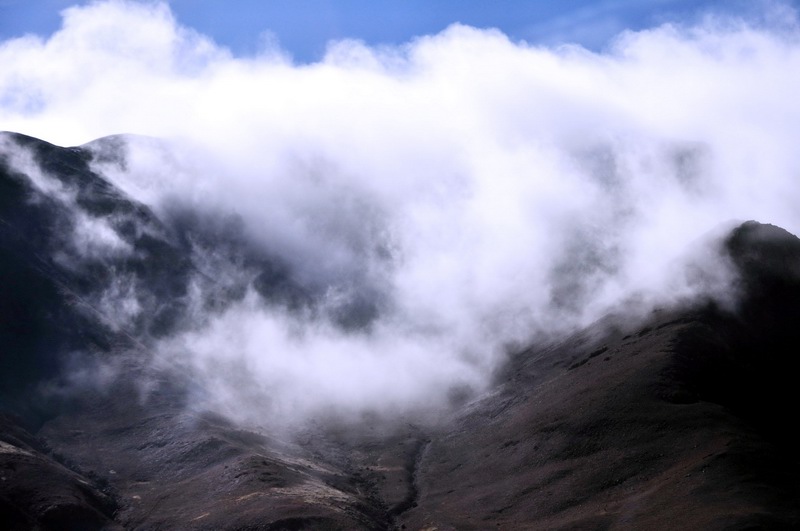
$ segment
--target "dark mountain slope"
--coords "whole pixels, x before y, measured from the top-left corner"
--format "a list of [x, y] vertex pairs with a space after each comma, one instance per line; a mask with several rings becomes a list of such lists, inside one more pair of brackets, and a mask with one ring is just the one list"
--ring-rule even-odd
[[[186, 209], [161, 220], [91, 170], [89, 149], [57, 147], [22, 135], [3, 134], [0, 143], [0, 410], [0, 481], [0, 528], [17, 529], [422, 529], [554, 528], [597, 529], [731, 529], [800, 527], [800, 471], [791, 421], [799, 403], [794, 390], [800, 329], [800, 241], [780, 228], [749, 222], [736, 229], [721, 245], [739, 271], [740, 306], [733, 313], [709, 304], [664, 310], [622, 327], [614, 317], [549, 345], [536, 345], [512, 357], [499, 374], [494, 391], [454, 411], [450, 421], [433, 429], [403, 422], [380, 428], [373, 423], [311, 427], [294, 436], [245, 430], [220, 417], [188, 408], [187, 391], [193, 384], [148, 365], [149, 342], [182, 327], [189, 283], [199, 278], [211, 306], [221, 306], [241, 295], [241, 286], [215, 281], [195, 253], [222, 243], [254, 270], [251, 279], [263, 296], [290, 309], [312, 305], [314, 298], [268, 255], [250, 248], [231, 222], [205, 218]], [[64, 376], [75, 356], [118, 359], [118, 376], [101, 387], [74, 386], [55, 395], [43, 392]], [[126, 321], [104, 305], [102, 296], [122, 279], [135, 287], [141, 310]], [[87, 221], [114, 232], [109, 245], [99, 248], [79, 244]], [[28, 152], [36, 164], [15, 157]]]
[[40, 440], [32, 436], [20, 426], [20, 420], [0, 413], [0, 521], [3, 529], [11, 531], [36, 529], [49, 530], [121, 529], [112, 521], [116, 506], [115, 500], [101, 489], [97, 483], [67, 467], [49, 455], [51, 453]]
[[475, 404], [446, 436], [431, 441], [417, 467], [418, 505], [404, 517], [409, 528], [466, 529], [505, 528], [646, 529], [663, 528], [700, 529], [795, 528], [800, 525], [800, 468], [792, 419], [799, 402], [792, 383], [798, 373], [798, 346], [800, 241], [779, 228], [748, 222], [734, 231], [724, 245], [741, 272], [743, 296], [735, 316], [713, 307], [659, 313], [637, 330], [604, 332], [602, 323], [550, 348], [533, 348], [515, 357], [495, 395]]
[[[201, 305], [220, 308], [244, 295], [244, 281], [231, 281], [218, 271], [208, 270], [206, 251], [221, 262], [227, 259], [235, 261], [254, 278], [256, 289], [276, 303], [298, 306], [308, 305], [308, 297], [293, 283], [279, 263], [260, 253], [241, 236], [235, 218], [219, 219], [177, 207], [161, 220], [146, 206], [126, 196], [90, 167], [97, 144], [105, 144], [102, 139], [85, 148], [62, 148], [18, 133], [0, 133], [0, 293], [0, 404], [22, 397], [28, 403], [36, 385], [57, 375], [74, 355], [107, 357], [113, 352], [143, 346], [186, 325], [185, 314], [192, 301], [189, 284], [203, 291]], [[102, 156], [124, 156], [105, 149]]]
[[[81, 148], [62, 148], [22, 135], [0, 134], [0, 343], [0, 410], [14, 412], [1, 425], [0, 527], [15, 529], [96, 529], [111, 525], [111, 515], [128, 527], [184, 528], [188, 526], [280, 529], [309, 524], [338, 529], [374, 529], [384, 526], [384, 507], [350, 475], [346, 458], [311, 457], [308, 450], [255, 433], [242, 431], [222, 419], [194, 414], [186, 406], [187, 381], [148, 369], [150, 340], [180, 328], [188, 305], [187, 286], [196, 281], [205, 291], [202, 303], [220, 308], [244, 294], [243, 287], [214, 277], [198, 250], [221, 246], [250, 268], [256, 289], [275, 303], [294, 309], [308, 303], [307, 297], [272, 259], [257, 252], [237, 233], [235, 220], [207, 218], [181, 209], [169, 213], [165, 223], [91, 170], [91, 151]], [[101, 389], [70, 385], [64, 388], [60, 380], [70, 376], [76, 355], [84, 366], [117, 358], [118, 378]], [[80, 248], [80, 230], [85, 219], [101, 220], [127, 248], [122, 252]], [[119, 321], [103, 303], [103, 294], [115, 290], [120, 279], [133, 285], [140, 311], [131, 319]], [[196, 520], [198, 507], [209, 509]], [[145, 395], [139, 382], [149, 382]]]
[[[0, 139], [0, 272], [3, 280], [0, 290], [0, 343], [2, 350], [0, 381], [0, 403], [23, 396], [30, 398], [34, 387], [44, 379], [55, 376], [74, 353], [107, 353], [118, 347], [129, 347], [137, 339], [167, 329], [172, 325], [184, 294], [191, 264], [186, 255], [169, 240], [166, 230], [147, 208], [132, 201], [89, 168], [90, 153], [78, 148], [61, 148], [23, 135], [3, 133]], [[142, 295], [137, 302], [148, 309], [130, 322], [123, 322], [101, 305], [101, 295], [124, 282], [135, 286]], [[104, 248], [91, 224], [100, 220], [102, 235], [113, 234], [111, 248]]]
[[[109, 348], [112, 340], [103, 328], [98, 327], [94, 319], [79, 309], [80, 297], [77, 278], [54, 261], [59, 248], [54, 240], [56, 232], [71, 222], [71, 212], [58, 201], [37, 190], [28, 178], [10, 167], [8, 153], [5, 149], [0, 158], [0, 271], [3, 281], [0, 285], [0, 390], [0, 403], [33, 396], [33, 387], [40, 381], [56, 374], [63, 358], [74, 349]], [[3, 142], [17, 140], [26, 141], [27, 137], [5, 134]]]

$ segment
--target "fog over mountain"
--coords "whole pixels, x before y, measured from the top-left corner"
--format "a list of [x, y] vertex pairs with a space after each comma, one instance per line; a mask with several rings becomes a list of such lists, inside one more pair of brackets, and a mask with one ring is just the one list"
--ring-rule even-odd
[[[711, 237], [689, 251], [695, 297], [654, 308], [634, 299], [589, 326], [532, 332], [528, 345], [510, 346], [482, 378], [486, 391], [460, 383], [451, 363], [428, 378], [442, 389], [413, 385], [397, 390], [385, 375], [389, 357], [369, 366], [354, 348], [341, 366], [308, 375], [290, 371], [343, 344], [378, 340], [375, 331], [385, 326], [385, 310], [362, 292], [333, 302], [313, 283], [301, 284], [287, 263], [246, 238], [240, 218], [176, 207], [157, 215], [92, 170], [98, 163], [122, 165], [120, 137], [105, 138], [87, 147], [63, 148], [17, 132], [0, 134], [0, 418], [0, 522], [9, 530], [43, 529], [317, 529], [654, 528], [679, 517], [686, 527], [709, 529], [794, 528], [800, 524], [797, 437], [789, 420], [796, 407], [800, 240], [779, 227], [750, 221]], [[726, 264], [728, 295], [714, 296], [714, 263]], [[372, 382], [349, 390], [354, 375], [385, 377], [382, 394]], [[245, 346], [281, 356], [263, 360]], [[480, 358], [462, 360], [479, 368]]]
[[793, 427], [800, 259], [800, 99], [800, 35], [797, 12], [781, 3], [766, 3], [758, 21], [710, 15], [698, 23], [622, 33], [599, 54], [577, 46], [547, 47], [512, 41], [500, 32], [457, 25], [394, 47], [370, 47], [355, 41], [332, 42], [321, 62], [300, 65], [271, 43], [253, 57], [239, 57], [176, 20], [166, 4], [110, 0], [67, 9], [61, 30], [46, 39], [30, 35], [0, 44], [0, 140], [0, 529], [317, 529], [656, 528], [678, 520], [698, 529], [792, 528], [799, 525], [800, 470]]
[[[732, 270], [711, 243], [744, 219], [766, 220], [800, 233], [797, 139], [800, 135], [800, 46], [797, 13], [776, 3], [757, 22], [710, 16], [697, 26], [668, 25], [620, 36], [599, 55], [577, 47], [544, 48], [511, 41], [500, 32], [455, 25], [440, 34], [421, 37], [400, 47], [370, 48], [356, 41], [333, 42], [321, 63], [295, 66], [279, 48], [265, 48], [257, 57], [239, 58], [174, 19], [166, 5], [110, 1], [66, 10], [62, 29], [46, 40], [31, 36], [0, 44], [0, 125], [63, 145], [88, 143], [92, 170], [153, 211], [165, 233], [191, 247], [194, 270], [181, 323], [164, 336], [145, 335], [156, 367], [169, 366], [197, 378], [201, 405], [252, 423], [294, 423], [334, 412], [357, 418], [364, 413], [393, 414], [446, 405], [484, 391], [510, 350], [587, 325], [610, 313], [640, 318], [653, 309], [709, 297], [735, 308]], [[123, 221], [77, 212], [65, 255], [109, 262], [136, 251], [119, 229]], [[136, 334], [152, 294], [133, 277], [121, 275], [105, 286], [95, 305], [112, 327]], [[28, 175], [43, 194], [71, 209], [77, 192], [55, 181], [24, 148], [5, 138], [2, 149], [12, 169]]]

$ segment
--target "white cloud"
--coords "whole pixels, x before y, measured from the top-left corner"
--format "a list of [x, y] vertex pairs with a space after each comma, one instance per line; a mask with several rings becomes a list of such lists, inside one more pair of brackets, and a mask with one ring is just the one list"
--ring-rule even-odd
[[[607, 54], [595, 54], [578, 47], [540, 48], [513, 43], [501, 33], [458, 26], [395, 48], [371, 48], [351, 40], [332, 44], [323, 62], [295, 67], [278, 50], [250, 59], [237, 58], [175, 21], [166, 6], [112, 1], [67, 10], [62, 30], [46, 41], [24, 38], [0, 45], [0, 122], [4, 127], [65, 144], [81, 143], [106, 134], [132, 133], [165, 139], [162, 147], [142, 138], [132, 143], [126, 171], [106, 169], [126, 191], [160, 209], [177, 199], [198, 208], [238, 212], [251, 239], [287, 262], [299, 282], [339, 301], [363, 292], [382, 296], [381, 316], [371, 331], [341, 333], [322, 322], [300, 322], [249, 302], [209, 321], [207, 327], [173, 341], [168, 359], [190, 360], [217, 397], [242, 397], [241, 374], [251, 374], [256, 397], [274, 394], [277, 409], [303, 415], [329, 407], [408, 407], [457, 382], [479, 387], [507, 342], [523, 341], [534, 333], [585, 323], [634, 295], [653, 304], [693, 295], [697, 275], [684, 274], [686, 247], [730, 220], [760, 219], [800, 233], [800, 152], [795, 148], [800, 134], [800, 40], [795, 21], [775, 26], [712, 18], [694, 27], [665, 26], [620, 36]], [[724, 267], [709, 258], [705, 264], [716, 284], [724, 283]], [[235, 377], [217, 369], [219, 363], [246, 368]]]

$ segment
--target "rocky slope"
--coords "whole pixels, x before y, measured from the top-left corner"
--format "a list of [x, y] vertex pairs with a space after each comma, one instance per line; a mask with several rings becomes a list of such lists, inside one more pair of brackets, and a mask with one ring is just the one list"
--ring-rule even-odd
[[[0, 438], [0, 528], [15, 529], [700, 529], [797, 528], [800, 524], [800, 468], [792, 422], [798, 400], [793, 385], [797, 372], [796, 345], [800, 344], [800, 240], [779, 228], [750, 222], [733, 231], [720, 246], [739, 270], [740, 302], [734, 312], [705, 302], [692, 307], [663, 309], [645, 317], [612, 316], [568, 337], [518, 351], [498, 373], [493, 391], [458, 407], [447, 420], [435, 425], [406, 422], [315, 425], [293, 435], [241, 428], [221, 416], [193, 409], [188, 400], [191, 381], [180, 381], [137, 359], [146, 359], [150, 341], [180, 328], [191, 302], [189, 283], [203, 272], [193, 253], [210, 231], [225, 230], [185, 213], [164, 221], [90, 170], [90, 149], [61, 148], [22, 135], [4, 134], [0, 140]], [[245, 252], [245, 260], [260, 272], [260, 290], [288, 308], [312, 303], [272, 257]], [[101, 386], [76, 384], [73, 370], [76, 355], [118, 362], [116, 374]], [[138, 298], [148, 308], [131, 319], [101, 299], [122, 278], [148, 296]], [[115, 235], [99, 249], [74, 244], [84, 223], [106, 223]], [[241, 295], [240, 286], [208, 281], [206, 304], [222, 304]], [[35, 160], [18, 160], [20, 144]], [[148, 392], [132, 382], [149, 381]]]

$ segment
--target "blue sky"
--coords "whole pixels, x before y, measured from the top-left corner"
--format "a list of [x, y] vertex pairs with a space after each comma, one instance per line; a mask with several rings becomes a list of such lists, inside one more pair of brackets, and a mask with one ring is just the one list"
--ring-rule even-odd
[[[568, 0], [551, 1], [497, 0], [248, 0], [170, 0], [170, 5], [179, 22], [213, 38], [216, 42], [229, 48], [237, 55], [248, 55], [259, 49], [265, 37], [275, 39], [298, 62], [312, 62], [322, 57], [327, 42], [333, 39], [356, 38], [371, 44], [394, 44], [407, 41], [415, 36], [437, 33], [456, 21], [481, 28], [497, 27], [514, 39], [540, 44], [577, 43], [597, 51], [623, 29], [641, 29], [669, 21], [692, 21], [710, 10], [728, 13], [757, 14], [759, 2], [735, 0]], [[4, 40], [29, 33], [47, 36], [60, 26], [60, 11], [72, 5], [88, 3], [75, 0], [0, 0], [0, 39]]]

